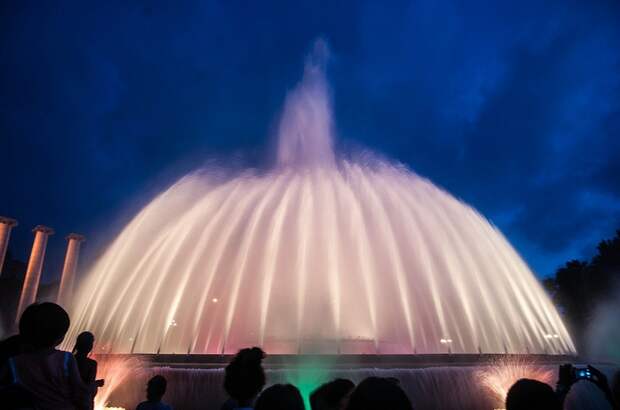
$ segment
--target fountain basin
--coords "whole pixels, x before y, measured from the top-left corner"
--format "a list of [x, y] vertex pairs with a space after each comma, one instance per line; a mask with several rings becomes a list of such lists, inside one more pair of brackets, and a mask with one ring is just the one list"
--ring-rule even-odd
[[[546, 355], [468, 355], [447, 355], [269, 355], [264, 361], [268, 385], [279, 383], [293, 383], [298, 387], [306, 400], [311, 392], [322, 383], [338, 377], [348, 378], [357, 383], [369, 376], [392, 377], [397, 378], [411, 400], [415, 409], [498, 409], [503, 407], [503, 397], [510, 386], [518, 379], [524, 377], [537, 379], [552, 385], [556, 382], [558, 364], [579, 361], [576, 356]], [[146, 380], [159, 373], [168, 379], [168, 391], [165, 400], [176, 408], [189, 409], [209, 409], [218, 410], [227, 397], [223, 390], [224, 366], [231, 359], [231, 355], [99, 355], [98, 360], [137, 359], [143, 363], [142, 367], [133, 370], [128, 378], [108, 395], [110, 405], [133, 409], [142, 398]], [[587, 383], [577, 383], [566, 404], [566, 409], [606, 409], [604, 398], [594, 386]], [[611, 377], [617, 367], [607, 364], [597, 366]]]

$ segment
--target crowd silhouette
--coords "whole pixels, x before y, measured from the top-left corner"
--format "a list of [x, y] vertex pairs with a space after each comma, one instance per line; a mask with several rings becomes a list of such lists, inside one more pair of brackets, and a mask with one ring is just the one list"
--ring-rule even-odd
[[[92, 410], [97, 389], [104, 385], [104, 380], [97, 379], [97, 362], [88, 357], [93, 348], [95, 337], [91, 332], [83, 332], [78, 336], [72, 353], [58, 350], [70, 326], [70, 318], [66, 311], [57, 304], [47, 302], [28, 306], [19, 320], [18, 333], [0, 342], [0, 408], [8, 410]], [[291, 384], [275, 384], [266, 388], [267, 378], [262, 364], [265, 354], [259, 347], [241, 349], [226, 367], [223, 387], [230, 398], [220, 406], [222, 410], [305, 410], [304, 400], [298, 388]], [[568, 364], [559, 367], [557, 389], [537, 380], [519, 379], [508, 391], [505, 403], [506, 410], [558, 410], [563, 408], [565, 399], [574, 384], [580, 380], [587, 380], [599, 388], [613, 409], [620, 410], [620, 372], [616, 372], [611, 384], [603, 373], [591, 366], [580, 369]], [[309, 399], [311, 410], [413, 410], [412, 402], [395, 378], [369, 377], [355, 385], [351, 380], [337, 379], [325, 383], [312, 392]], [[173, 410], [163, 400], [167, 387], [167, 380], [160, 374], [149, 379], [146, 390], [146, 399], [135, 410]]]

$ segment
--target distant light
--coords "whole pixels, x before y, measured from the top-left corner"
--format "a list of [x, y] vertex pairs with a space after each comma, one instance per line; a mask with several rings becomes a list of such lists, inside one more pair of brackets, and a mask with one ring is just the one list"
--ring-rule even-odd
[[440, 338], [440, 343], [444, 344], [448, 344], [452, 343], [452, 339], [446, 338], [442, 338], [441, 340]]
[[544, 338], [547, 339], [559, 339], [560, 337], [559, 335], [554, 333], [555, 334], [548, 333], [546, 334], [544, 334]]
[[218, 301], [218, 298], [213, 298], [212, 301], [214, 303], [218, 303], [219, 299]]
[[175, 327], [177, 326], [177, 322], [173, 319], [172, 319], [169, 325], [170, 326]]

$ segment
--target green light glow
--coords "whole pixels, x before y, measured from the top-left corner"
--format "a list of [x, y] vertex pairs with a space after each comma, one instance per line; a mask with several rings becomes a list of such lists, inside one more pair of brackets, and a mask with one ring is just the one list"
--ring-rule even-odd
[[310, 408], [309, 396], [314, 390], [322, 384], [330, 380], [329, 375], [329, 363], [326, 363], [325, 360], [317, 360], [316, 359], [302, 363], [295, 369], [287, 370], [285, 377], [287, 382], [296, 386], [300, 391], [303, 398], [306, 409], [309, 410]]

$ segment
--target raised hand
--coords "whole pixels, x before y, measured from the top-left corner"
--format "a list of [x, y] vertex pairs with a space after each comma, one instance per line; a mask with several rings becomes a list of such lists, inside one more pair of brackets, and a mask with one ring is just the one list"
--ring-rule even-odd
[[568, 390], [577, 380], [575, 373], [575, 367], [571, 364], [564, 364], [559, 366], [559, 376], [557, 384], [558, 388], [563, 388]]
[[591, 380], [605, 395], [607, 399], [611, 404], [614, 409], [618, 409], [618, 403], [615, 403], [612, 392], [609, 386], [607, 378], [604, 373], [589, 364], [587, 367], [592, 375], [593, 376]]

